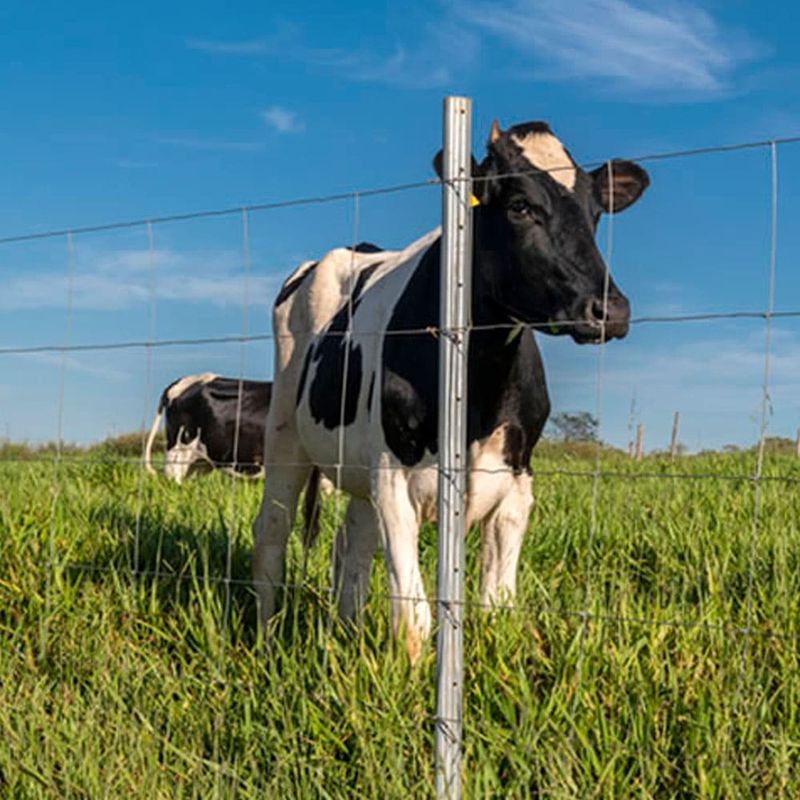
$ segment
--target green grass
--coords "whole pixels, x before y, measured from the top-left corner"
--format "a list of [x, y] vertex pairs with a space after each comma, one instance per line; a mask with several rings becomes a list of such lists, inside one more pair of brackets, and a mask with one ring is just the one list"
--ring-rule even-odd
[[[330, 545], [336, 511], [332, 500], [325, 509], [323, 538], [306, 562], [296, 539], [291, 544], [287, 592], [269, 640], [256, 631], [254, 598], [250, 589], [251, 521], [258, 507], [259, 486], [216, 474], [179, 487], [145, 476], [110, 447], [87, 454], [74, 453], [58, 468], [36, 459], [0, 462], [0, 795], [11, 797], [159, 797], [402, 798], [431, 796], [435, 655], [431, 645], [414, 669], [390, 636], [383, 566], [377, 561], [364, 628], [354, 632], [331, 617], [327, 591]], [[676, 461], [652, 457], [636, 463], [606, 451], [598, 484], [595, 535], [590, 537], [593, 460], [584, 453], [551, 446], [535, 459], [537, 503], [521, 561], [519, 608], [516, 612], [468, 610], [465, 634], [466, 672], [464, 781], [467, 797], [715, 798], [800, 796], [800, 612], [800, 502], [796, 483], [761, 482], [753, 577], [751, 636], [745, 636], [754, 498], [754, 453], [708, 454]], [[768, 452], [764, 474], [800, 476], [797, 458]], [[435, 575], [435, 532], [426, 528], [420, 545], [429, 592]], [[476, 600], [477, 535], [468, 541], [469, 598]], [[230, 561], [232, 584], [205, 580], [225, 572]], [[587, 603], [592, 615], [585, 627], [577, 614]], [[141, 571], [160, 573], [132, 578], [133, 558]], [[662, 477], [676, 470], [693, 478]]]

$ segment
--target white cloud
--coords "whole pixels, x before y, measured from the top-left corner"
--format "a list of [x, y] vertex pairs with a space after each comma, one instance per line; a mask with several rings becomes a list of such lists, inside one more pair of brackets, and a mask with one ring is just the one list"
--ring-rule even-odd
[[381, 83], [408, 88], [441, 88], [487, 63], [502, 68], [506, 49], [517, 52], [516, 75], [521, 78], [535, 80], [582, 81], [591, 80], [607, 90], [662, 97], [666, 95], [705, 97], [731, 92], [734, 73], [741, 64], [764, 54], [764, 49], [747, 36], [723, 27], [706, 11], [692, 2], [657, 3], [649, 0], [441, 0], [436, 17], [411, 40], [399, 40], [388, 50], [366, 45], [351, 49], [307, 46], [298, 27], [286, 25], [269, 36], [239, 40], [189, 39], [186, 46], [211, 54], [274, 58], [332, 71], [351, 80]]
[[316, 69], [334, 73], [354, 81], [386, 84], [406, 88], [434, 88], [441, 87], [451, 82], [477, 60], [479, 42], [477, 33], [447, 14], [421, 29], [414, 43], [398, 42], [386, 52], [374, 47], [364, 46], [354, 49], [307, 46], [300, 30], [294, 26], [286, 26], [273, 35], [260, 38], [234, 41], [203, 39], [187, 39], [187, 47], [215, 55], [245, 56], [280, 59], [284, 63], [304, 64]]
[[463, 21], [515, 48], [534, 69], [533, 77], [560, 80], [594, 79], [610, 89], [621, 90], [715, 94], [728, 90], [733, 70], [742, 62], [756, 56], [759, 50], [751, 40], [723, 29], [707, 12], [689, 3], [658, 4], [629, 0], [513, 0], [509, 2], [470, 2], [452, 7], [454, 14]]
[[[166, 301], [219, 306], [234, 306], [242, 304], [243, 282], [241, 254], [225, 251], [195, 253], [161, 249], [152, 254], [145, 250], [121, 250], [108, 253], [76, 253], [76, 266], [71, 285], [73, 308], [84, 310], [115, 311], [149, 303], [152, 290], [159, 302]], [[64, 309], [66, 303], [68, 280], [64, 272], [33, 271], [26, 269], [24, 273], [6, 280], [0, 299], [0, 310]], [[253, 304], [266, 302], [273, 297], [281, 281], [281, 276], [254, 275], [250, 277], [249, 292]], [[154, 280], [151, 285], [151, 257], [154, 268]]]
[[267, 109], [262, 112], [262, 117], [267, 126], [280, 133], [290, 133], [303, 131], [306, 125], [298, 119], [297, 113], [279, 106], [274, 106]]

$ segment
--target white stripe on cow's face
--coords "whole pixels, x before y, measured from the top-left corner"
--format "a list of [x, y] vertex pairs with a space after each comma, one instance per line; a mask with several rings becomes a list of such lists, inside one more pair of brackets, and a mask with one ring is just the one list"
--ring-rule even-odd
[[171, 402], [178, 397], [185, 391], [194, 385], [202, 383], [204, 384], [214, 380], [219, 377], [216, 373], [207, 372], [201, 374], [184, 376], [173, 384], [167, 391], [167, 397]]
[[532, 132], [522, 137], [511, 134], [512, 141], [519, 146], [525, 158], [536, 168], [548, 172], [552, 178], [570, 191], [574, 190], [576, 179], [576, 171], [572, 160], [561, 143], [553, 134], [544, 132]]

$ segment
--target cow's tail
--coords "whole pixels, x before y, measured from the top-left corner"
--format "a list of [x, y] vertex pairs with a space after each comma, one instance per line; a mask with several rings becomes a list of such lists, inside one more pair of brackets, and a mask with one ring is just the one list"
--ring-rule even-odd
[[304, 516], [303, 543], [305, 550], [313, 547], [319, 535], [320, 523], [320, 469], [315, 466], [311, 471], [305, 489], [303, 508]]
[[152, 460], [151, 456], [153, 444], [159, 429], [161, 421], [166, 405], [162, 396], [156, 413], [146, 442], [143, 459], [145, 470], [149, 473], [155, 475], [156, 471], [152, 466]]

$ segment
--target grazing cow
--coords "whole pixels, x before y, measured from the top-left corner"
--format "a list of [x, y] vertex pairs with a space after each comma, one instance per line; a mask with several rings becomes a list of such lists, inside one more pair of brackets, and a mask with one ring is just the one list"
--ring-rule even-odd
[[[213, 373], [183, 376], [164, 389], [146, 444], [144, 459], [146, 471], [155, 474], [151, 461], [152, 445], [159, 428], [162, 416], [166, 416], [166, 448], [165, 475], [179, 484], [193, 473], [210, 471], [216, 468], [224, 468], [246, 477], [261, 477], [264, 471], [264, 432], [273, 383], [222, 377]], [[305, 493], [303, 539], [306, 546], [311, 546], [317, 538], [319, 529], [319, 505], [317, 496], [320, 491], [327, 495], [333, 492], [333, 485], [314, 468], [309, 475]], [[238, 399], [241, 383], [241, 405]], [[240, 414], [238, 430], [235, 422]]]
[[[343, 616], [355, 616], [363, 605], [375, 549], [382, 543], [387, 567], [394, 633], [404, 630], [410, 660], [415, 661], [431, 626], [431, 611], [425, 595], [417, 554], [418, 526], [434, 514], [437, 493], [438, 345], [441, 234], [438, 228], [401, 251], [368, 253], [337, 248], [318, 262], [306, 262], [287, 280], [274, 309], [275, 376], [265, 444], [276, 467], [266, 474], [262, 504], [255, 525], [254, 575], [263, 623], [275, 611], [276, 587], [284, 580], [286, 548], [299, 492], [314, 464], [339, 480], [352, 499], [334, 547], [334, 582]], [[541, 326], [549, 333], [569, 334], [577, 343], [598, 343], [627, 335], [630, 304], [611, 279], [593, 238], [602, 212], [621, 211], [636, 201], [650, 182], [645, 171], [629, 161], [616, 161], [588, 173], [581, 169], [545, 123], [517, 124], [504, 132], [494, 122], [483, 162], [473, 166], [475, 196], [471, 317], [468, 351], [468, 459], [467, 526], [481, 524], [481, 601], [510, 601], [515, 594], [517, 561], [532, 506], [530, 458], [550, 410], [542, 361], [533, 335], [513, 328], [521, 324]]]
[[[241, 408], [239, 412], [239, 379], [222, 377], [211, 372], [181, 377], [163, 391], [145, 448], [145, 467], [151, 474], [155, 472], [151, 464], [152, 445], [164, 415], [166, 423], [166, 453], [165, 474], [179, 484], [191, 474], [220, 467], [229, 469], [239, 474], [256, 477], [263, 473], [264, 455], [264, 431], [272, 390], [271, 382], [242, 380]], [[237, 433], [237, 413], [241, 414]]]

